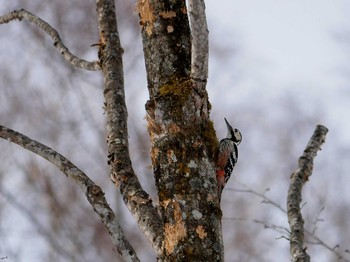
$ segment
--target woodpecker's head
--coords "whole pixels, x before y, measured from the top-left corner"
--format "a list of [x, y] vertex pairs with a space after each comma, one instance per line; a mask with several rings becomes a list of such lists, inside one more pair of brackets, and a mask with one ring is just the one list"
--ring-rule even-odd
[[230, 125], [226, 119], [227, 118], [224, 118], [227, 126], [227, 137], [225, 138], [231, 139], [237, 146], [242, 141], [242, 137], [241, 133], [238, 129], [234, 128]]

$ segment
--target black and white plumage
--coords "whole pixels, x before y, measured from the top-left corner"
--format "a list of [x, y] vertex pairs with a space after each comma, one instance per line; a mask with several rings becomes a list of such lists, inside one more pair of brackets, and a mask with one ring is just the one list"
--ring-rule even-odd
[[219, 200], [221, 197], [222, 191], [229, 179], [238, 160], [238, 146], [242, 140], [241, 132], [237, 129], [232, 127], [225, 118], [225, 120], [227, 127], [227, 134], [226, 138], [222, 139], [219, 144], [219, 150], [217, 162], [217, 168], [216, 172], [218, 186]]

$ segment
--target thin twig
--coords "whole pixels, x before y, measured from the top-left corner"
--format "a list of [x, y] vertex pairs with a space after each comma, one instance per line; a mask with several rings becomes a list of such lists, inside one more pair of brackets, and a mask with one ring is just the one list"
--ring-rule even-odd
[[[317, 236], [315, 231], [314, 229], [310, 230], [309, 230], [305, 228], [304, 231], [310, 240], [306, 241], [305, 242], [309, 244], [316, 245], [320, 245], [332, 252], [337, 258], [340, 261], [350, 262], [350, 260], [346, 259], [340, 252], [336, 251], [336, 248], [333, 248], [319, 237]], [[285, 209], [265, 194], [268, 190], [268, 189], [263, 192], [265, 193], [260, 193], [253, 190], [253, 189], [246, 185], [236, 180], [235, 179], [235, 183], [247, 189], [232, 189], [228, 188], [227, 190], [230, 190], [234, 192], [239, 192], [252, 194], [259, 197], [263, 199], [262, 203], [265, 203], [270, 204], [275, 207], [281, 211], [285, 214], [287, 214], [287, 210]], [[321, 212], [322, 212], [323, 208], [318, 212], [317, 217], [318, 217]], [[312, 222], [313, 224], [316, 222], [320, 221], [320, 220], [316, 218], [314, 222]], [[255, 222], [255, 219], [251, 220], [247, 219], [246, 220]], [[267, 222], [266, 221], [265, 225], [269, 225], [271, 223]], [[347, 249], [343, 252], [348, 253]], [[282, 227], [277, 226], [277, 227], [282, 228]], [[239, 220], [243, 220], [245, 219], [241, 219]], [[338, 247], [338, 245], [335, 246]], [[229, 219], [231, 218], [226, 218]], [[237, 219], [232, 219], [235, 220]]]
[[262, 225], [266, 228], [271, 229], [281, 234], [289, 233], [285, 227], [279, 226], [274, 224], [267, 221], [265, 221], [257, 219], [253, 219], [236, 217], [231, 217], [227, 218], [223, 218], [223, 220], [243, 221], [251, 222]]
[[312, 222], [313, 226], [313, 229], [311, 230], [312, 234], [315, 234], [318, 228], [317, 226], [319, 222], [323, 222], [324, 220], [320, 218], [321, 213], [324, 211], [325, 207], [321, 207], [321, 208], [318, 212], [315, 218]]
[[235, 181], [236, 183], [248, 189], [228, 189], [236, 192], [240, 192], [249, 193], [257, 196], [263, 199], [262, 203], [266, 204], [270, 204], [274, 206], [278, 209], [284, 213], [288, 213], [286, 212], [288, 211], [281, 206], [265, 195], [265, 193], [266, 192], [270, 189], [266, 189], [265, 192], [264, 193], [259, 193], [255, 191], [247, 186], [237, 181]]
[[328, 130], [325, 126], [318, 125], [315, 130], [314, 133], [306, 147], [303, 154], [299, 159], [298, 164], [298, 169], [292, 174], [290, 186], [288, 191], [287, 206], [288, 222], [291, 228], [290, 247], [290, 252], [292, 257], [292, 261], [297, 262], [306, 262], [310, 261], [310, 256], [308, 255], [304, 246], [304, 221], [301, 214], [300, 206], [302, 199], [301, 193], [303, 185], [307, 182], [312, 173], [313, 167], [313, 161], [325, 140]]
[[43, 20], [37, 16], [23, 9], [19, 10], [15, 10], [7, 14], [0, 17], [0, 24], [8, 23], [12, 21], [17, 19], [20, 21], [25, 20], [36, 25], [48, 34], [53, 40], [56, 48], [64, 58], [66, 60], [74, 66], [84, 69], [92, 71], [97, 71], [101, 70], [99, 61], [89, 62], [78, 57], [72, 54], [69, 50], [63, 43], [58, 32], [53, 27]]
[[104, 192], [83, 172], [65, 157], [54, 150], [20, 133], [0, 125], [0, 137], [18, 145], [44, 158], [61, 170], [66, 176], [77, 184], [82, 190], [95, 211], [99, 216], [101, 221], [107, 229], [113, 243], [116, 247], [119, 253], [125, 261], [139, 261], [139, 260], [133, 248], [125, 236], [116, 218], [114, 213], [108, 204], [104, 196]]

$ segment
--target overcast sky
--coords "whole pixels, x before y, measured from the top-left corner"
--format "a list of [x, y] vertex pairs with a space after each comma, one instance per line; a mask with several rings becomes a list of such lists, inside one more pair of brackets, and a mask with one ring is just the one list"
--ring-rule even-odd
[[[268, 66], [267, 71], [271, 73], [265, 76], [276, 84], [283, 83], [293, 80], [325, 85], [335, 80], [330, 77], [347, 61], [349, 56], [343, 52], [348, 52], [340, 43], [338, 37], [346, 32], [342, 31], [348, 29], [349, 24], [348, 20], [350, 3], [342, 0], [300, 1], [274, 1], [270, 0], [260, 1], [239, 1], [235, 0], [222, 2], [207, 1], [207, 6], [211, 37], [215, 37], [220, 34], [224, 41], [230, 40], [234, 42], [240, 52], [238, 59], [245, 64], [253, 63]], [[268, 69], [274, 69], [273, 73]]]
[[[350, 39], [350, 2], [345, 0], [234, 0], [216, 1], [210, 0], [206, 2], [211, 47], [208, 90], [213, 107], [212, 114], [219, 139], [225, 134], [224, 116], [230, 115], [238, 128], [247, 126], [246, 121], [252, 120], [239, 115], [240, 109], [250, 105], [260, 107], [262, 114], [268, 114], [264, 120], [269, 122], [282, 107], [272, 107], [273, 102], [279, 102], [282, 96], [288, 95], [300, 105], [301, 119], [310, 112], [319, 112], [320, 117], [314, 120], [316, 125], [320, 121], [330, 129], [325, 148], [317, 159], [325, 162], [331, 147], [335, 150], [341, 146], [349, 151], [350, 145], [350, 128], [348, 122], [350, 111], [350, 79], [349, 75]], [[240, 180], [251, 171], [250, 158], [243, 152], [250, 152], [255, 148], [243, 149], [249, 146], [248, 133], [252, 130], [243, 130], [243, 141], [240, 147], [242, 154], [235, 176]], [[136, 97], [126, 91], [128, 99], [139, 100], [140, 110], [130, 110], [129, 122], [133, 124], [141, 122], [145, 130], [144, 104], [147, 99], [147, 91], [145, 86], [142, 94]], [[349, 180], [346, 173], [341, 173], [344, 183], [336, 184], [330, 189], [333, 195], [339, 194], [337, 189], [345, 193]], [[134, 68], [128, 69], [132, 72], [126, 82], [126, 86], [134, 84], [139, 87], [140, 83], [135, 78]], [[229, 217], [229, 200], [232, 194], [225, 192], [226, 204], [223, 217]], [[302, 150], [308, 140], [296, 141]], [[28, 24], [19, 24], [19, 30], [27, 30]], [[345, 165], [348, 159], [339, 159], [336, 164]], [[255, 123], [250, 123], [254, 129], [263, 128]], [[317, 188], [317, 180], [313, 179], [310, 184]], [[255, 149], [262, 151], [261, 144], [257, 144]], [[130, 128], [130, 136], [132, 141], [134, 131]], [[285, 253], [288, 253], [287, 243], [284, 243]], [[269, 135], [270, 130], [260, 130]], [[226, 254], [231, 254], [228, 245]], [[304, 135], [309, 138], [312, 131]], [[334, 170], [329, 167], [331, 177]], [[280, 185], [270, 185], [274, 189]], [[238, 224], [225, 224], [234, 227]], [[228, 187], [234, 187], [232, 182]], [[17, 8], [22, 8], [19, 3]], [[271, 254], [275, 253], [272, 249]]]
[[[314, 193], [326, 198], [326, 211], [330, 211], [330, 206], [337, 206], [337, 195], [342, 192], [343, 199], [350, 197], [346, 194], [349, 182], [348, 173], [350, 145], [350, 127], [349, 123], [350, 107], [350, 79], [349, 74], [350, 58], [350, 2], [343, 0], [278, 1], [274, 0], [229, 0], [227, 1], [206, 1], [210, 36], [212, 53], [222, 53], [221, 59], [210, 57], [209, 80], [208, 89], [213, 107], [212, 113], [219, 137], [225, 133], [222, 123], [222, 113], [230, 114], [238, 126], [247, 126], [244, 117], [240, 116], [241, 108], [249, 106], [259, 108], [266, 123], [270, 121], [285, 109], [281, 99], [286, 97], [296, 103], [298, 110], [295, 117], [301, 119], [311, 115], [317, 115], [313, 124], [325, 124], [330, 130], [324, 148], [317, 158], [315, 166], [320, 169], [320, 164], [328, 162], [323, 168], [322, 179], [317, 180], [317, 169], [304, 194], [310, 193], [310, 188], [315, 189]], [[249, 155], [244, 155], [244, 148], [249, 130], [244, 130], [241, 148], [241, 158], [236, 175], [240, 181], [252, 174], [248, 168], [250, 164]], [[258, 122], [252, 125], [263, 133], [270, 139], [270, 133], [283, 130], [284, 126], [276, 126], [277, 121], [269, 127], [274, 125], [276, 130], [267, 129]], [[290, 143], [298, 145], [300, 154], [311, 134], [312, 130], [302, 130], [305, 136], [300, 141], [295, 140]], [[317, 261], [328, 261], [322, 254], [312, 254]], [[325, 214], [327, 225], [332, 223], [329, 214]], [[256, 150], [264, 152], [261, 147], [266, 145], [256, 144]], [[257, 180], [258, 173], [251, 178], [251, 184]], [[223, 213], [228, 217], [230, 208], [225, 208]], [[338, 155], [334, 163], [328, 160]], [[278, 198], [285, 199], [281, 191]], [[272, 191], [276, 189], [276, 185], [272, 185]], [[236, 195], [226, 195], [227, 199]], [[339, 240], [328, 238], [330, 242]], [[343, 239], [349, 238], [343, 235]]]
[[[210, 36], [211, 42], [218, 42], [223, 49], [231, 48], [231, 52], [226, 52], [222, 61], [217, 61], [210, 59], [210, 72], [208, 89], [212, 99], [222, 109], [233, 102], [226, 95], [223, 102], [222, 94], [226, 88], [231, 89], [238, 101], [244, 99], [256, 100], [271, 99], [287, 92], [293, 92], [294, 98], [300, 101], [304, 110], [317, 110], [318, 106], [321, 113], [325, 112], [324, 120], [336, 128], [342, 126], [341, 132], [343, 141], [350, 145], [349, 127], [344, 128], [344, 118], [348, 118], [350, 112], [349, 93], [349, 85], [350, 25], [349, 21], [350, 9], [350, 2], [343, 0], [278, 1], [274, 0], [258, 1], [231, 0], [233, 1], [206, 1]], [[213, 114], [216, 118], [216, 109], [214, 102]], [[223, 60], [227, 67], [222, 66]]]

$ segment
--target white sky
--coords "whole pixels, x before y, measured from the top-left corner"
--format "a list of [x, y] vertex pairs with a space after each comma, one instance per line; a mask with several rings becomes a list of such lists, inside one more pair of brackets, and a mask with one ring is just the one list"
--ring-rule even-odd
[[348, 57], [344, 57], [344, 51], [335, 38], [335, 34], [348, 23], [347, 18], [349, 5], [340, 0], [326, 1], [261, 1], [229, 1], [221, 2], [207, 1], [208, 18], [209, 22], [213, 22], [213, 26], [209, 31], [215, 35], [219, 33], [225, 33], [225, 41], [227, 36], [237, 44], [240, 52], [243, 52], [241, 59], [247, 63], [261, 61], [275, 70], [269, 76], [271, 80], [285, 82], [291, 78], [297, 78], [301, 81], [320, 81], [320, 74], [329, 73], [336, 69], [339, 65], [346, 61]]
[[[324, 121], [331, 131], [329, 135], [330, 141], [336, 136], [337, 142], [350, 149], [350, 128], [344, 120], [349, 118], [350, 108], [349, 81], [348, 72], [350, 52], [349, 43], [339, 41], [339, 37], [347, 34], [350, 30], [350, 23], [348, 18], [350, 13], [350, 1], [339, 0], [234, 0], [218, 1], [208, 0], [206, 4], [211, 42], [217, 42], [213, 48], [223, 48], [223, 56], [220, 61], [210, 58], [209, 78], [208, 89], [213, 109], [213, 115], [218, 136], [225, 134], [221, 114], [240, 104], [246, 104], [256, 101], [275, 101], [283, 94], [287, 92], [293, 93], [305, 112], [319, 109], [324, 115]], [[140, 96], [142, 107], [139, 114], [140, 121], [144, 121], [144, 102], [146, 98]], [[135, 113], [128, 118], [132, 121], [138, 120]], [[27, 25], [21, 25], [21, 30], [25, 30]], [[326, 157], [323, 150], [319, 157]], [[244, 121], [238, 116], [236, 121]], [[249, 169], [241, 166], [240, 170]], [[332, 145], [331, 141], [325, 150]], [[301, 141], [302, 146], [307, 141]]]
[[[319, 118], [314, 120], [316, 125], [320, 121], [330, 129], [324, 149], [316, 159], [315, 170], [328, 161], [326, 175], [319, 179], [313, 176], [306, 192], [312, 189], [323, 188], [328, 189], [317, 194], [326, 198], [326, 211], [336, 203], [336, 195], [344, 191], [344, 199], [350, 197], [346, 195], [349, 179], [346, 170], [349, 161], [338, 152], [350, 152], [350, 127], [348, 123], [350, 112], [349, 68], [350, 48], [350, 1], [340, 0], [312, 0], [306, 1], [294, 0], [228, 0], [226, 1], [206, 1], [207, 12], [211, 44], [212, 52], [221, 53], [215, 49], [223, 48], [221, 60], [210, 59], [208, 90], [213, 109], [212, 113], [219, 138], [224, 132], [224, 127], [221, 122], [223, 113], [230, 112], [238, 126], [244, 126], [246, 120], [239, 113], [240, 108], [258, 105], [264, 117], [262, 121], [274, 123], [272, 119], [279, 114], [283, 115], [283, 102], [278, 101], [287, 95], [297, 103], [299, 112], [296, 117], [302, 119], [313, 112], [318, 112]], [[251, 174], [248, 167], [238, 167], [238, 180], [244, 179]], [[268, 139], [272, 130], [267, 128], [264, 130], [260, 123], [250, 123], [250, 127], [266, 132]], [[241, 154], [241, 162], [248, 164], [250, 156]], [[302, 150], [306, 144], [306, 141], [292, 141], [298, 144]], [[251, 183], [262, 183], [256, 176], [251, 178]], [[247, 136], [243, 135], [243, 141], [240, 149], [244, 148]], [[336, 163], [328, 160], [337, 154]], [[276, 185], [271, 185], [272, 190], [278, 190]], [[224, 214], [228, 214], [231, 209], [224, 209]], [[313, 256], [318, 261], [322, 261], [320, 257]], [[326, 219], [326, 225], [333, 222]], [[227, 194], [227, 199], [234, 196]], [[239, 152], [244, 154], [244, 149]]]
[[[219, 42], [224, 49], [233, 48], [221, 61], [210, 61], [208, 90], [213, 104], [213, 114], [216, 118], [216, 110], [222, 112], [227, 105], [248, 99], [252, 100], [271, 99], [287, 92], [295, 94], [295, 98], [303, 102], [315, 100], [311, 104], [303, 103], [304, 109], [321, 107], [320, 111], [326, 111], [325, 120], [332, 125], [340, 125], [350, 112], [350, 106], [347, 100], [350, 99], [348, 88], [349, 84], [348, 72], [350, 53], [349, 43], [339, 40], [350, 32], [350, 23], [348, 18], [350, 13], [350, 2], [343, 0], [300, 1], [252, 0], [229, 0], [227, 1], [206, 1], [207, 12], [211, 42]], [[224, 101], [222, 94], [229, 87], [235, 95], [236, 101], [230, 101], [230, 97], [225, 96]], [[342, 134], [343, 139], [350, 143], [348, 126]], [[217, 46], [211, 46], [213, 51]], [[227, 66], [222, 66], [223, 61]]]

